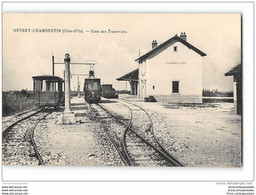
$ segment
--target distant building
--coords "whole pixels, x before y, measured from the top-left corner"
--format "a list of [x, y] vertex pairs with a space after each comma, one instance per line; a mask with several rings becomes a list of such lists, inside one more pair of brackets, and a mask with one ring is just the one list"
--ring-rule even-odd
[[206, 54], [194, 46], [187, 42], [187, 36], [184, 31], [180, 36], [176, 35], [159, 45], [155, 39], [152, 43], [152, 50], [151, 50], [134, 61], [139, 62], [138, 81], [138, 94], [141, 99], [149, 96], [154, 96], [158, 101], [165, 100], [176, 103], [202, 103], [202, 68], [203, 58]]
[[239, 64], [232, 69], [226, 73], [225, 72], [225, 76], [233, 76], [233, 85], [234, 107], [235, 113], [241, 115], [242, 113], [242, 66], [243, 65]]

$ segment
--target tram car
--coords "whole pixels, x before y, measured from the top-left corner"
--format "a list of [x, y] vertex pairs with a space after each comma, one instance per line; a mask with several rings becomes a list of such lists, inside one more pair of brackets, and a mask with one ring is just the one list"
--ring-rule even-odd
[[61, 78], [57, 76], [49, 75], [42, 75], [40, 76], [33, 76], [33, 89], [34, 93], [35, 103], [38, 107], [59, 107], [59, 106], [64, 104], [64, 99], [63, 84], [64, 80]]
[[106, 84], [102, 85], [102, 91], [101, 96], [105, 98], [118, 98], [118, 95], [115, 94], [116, 91], [115, 90], [112, 86], [112, 84]]
[[96, 103], [100, 101], [101, 99], [101, 79], [97, 78], [95, 78], [94, 73], [94, 71], [89, 71], [89, 78], [86, 78], [84, 81], [84, 93], [85, 101], [87, 101], [89, 103]]

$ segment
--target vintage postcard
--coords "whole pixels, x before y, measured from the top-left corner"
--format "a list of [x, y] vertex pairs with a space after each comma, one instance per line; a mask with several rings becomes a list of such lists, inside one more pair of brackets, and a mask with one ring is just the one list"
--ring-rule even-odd
[[122, 166], [159, 167], [243, 167], [242, 139], [243, 135], [242, 121], [242, 18], [241, 14], [224, 13], [220, 14], [188, 14], [146, 13], [3, 13], [3, 45], [2, 106], [3, 110], [2, 121], [2, 164], [6, 166], [28, 165], [33, 166]]

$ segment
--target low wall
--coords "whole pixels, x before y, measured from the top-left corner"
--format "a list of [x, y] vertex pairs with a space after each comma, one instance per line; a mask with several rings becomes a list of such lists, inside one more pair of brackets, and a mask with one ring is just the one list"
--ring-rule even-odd
[[202, 96], [185, 95], [154, 95], [155, 99], [159, 102], [168, 103], [202, 103]]

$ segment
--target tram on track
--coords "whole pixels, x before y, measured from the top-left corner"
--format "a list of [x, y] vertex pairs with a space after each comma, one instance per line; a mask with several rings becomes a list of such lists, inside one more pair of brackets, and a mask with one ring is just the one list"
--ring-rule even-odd
[[89, 78], [86, 78], [84, 81], [84, 90], [83, 88], [85, 100], [86, 101], [89, 103], [96, 103], [100, 101], [101, 99], [101, 79], [97, 78], [95, 78], [94, 72], [95, 71], [91, 70], [89, 72]]
[[64, 104], [64, 99], [63, 84], [64, 80], [61, 78], [57, 76], [49, 75], [42, 75], [38, 76], [33, 76], [33, 88], [35, 100], [35, 104], [39, 107], [49, 107], [47, 106], [54, 107], [58, 107], [63, 104]]
[[115, 90], [112, 86], [112, 84], [103, 84], [102, 87], [102, 97], [110, 99], [108, 98], [118, 98], [118, 95], [116, 95], [116, 91]]

